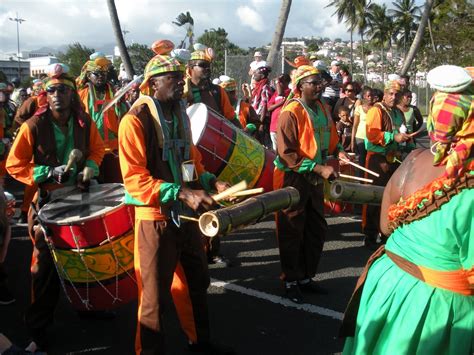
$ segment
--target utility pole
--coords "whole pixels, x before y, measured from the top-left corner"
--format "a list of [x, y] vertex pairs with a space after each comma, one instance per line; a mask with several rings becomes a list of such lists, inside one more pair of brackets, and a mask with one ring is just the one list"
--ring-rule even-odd
[[23, 22], [27, 20], [20, 18], [19, 19], [18, 13], [16, 13], [16, 17], [14, 18], [9, 17], [9, 20], [14, 21], [18, 24], [16, 25], [17, 29], [17, 50], [18, 70], [18, 76], [21, 82], [21, 72], [20, 53], [20, 49], [19, 30], [19, 25]]

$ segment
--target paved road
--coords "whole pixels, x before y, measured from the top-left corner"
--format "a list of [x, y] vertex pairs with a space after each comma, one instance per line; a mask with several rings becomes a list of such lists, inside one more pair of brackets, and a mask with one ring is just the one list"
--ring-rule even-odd
[[[222, 251], [236, 264], [229, 268], [210, 267], [212, 284], [209, 290], [209, 306], [213, 338], [224, 344], [234, 347], [238, 354], [252, 355], [273, 354], [299, 354], [303, 355], [339, 353], [344, 343], [336, 336], [345, 306], [364, 264], [370, 253], [362, 245], [359, 222], [351, 217], [340, 217], [328, 217], [330, 229], [317, 278], [328, 291], [329, 295], [308, 295], [304, 305], [296, 305], [283, 298], [282, 286], [278, 278], [280, 270], [278, 252], [274, 232], [274, 222], [270, 219], [234, 233], [223, 238]], [[49, 333], [51, 344], [49, 354], [133, 354], [136, 303], [129, 304], [117, 310], [117, 316], [113, 321], [81, 320], [62, 296], [56, 315], [56, 321]], [[24, 345], [28, 342], [21, 318], [29, 296], [29, 268], [31, 245], [24, 227], [14, 227], [12, 241], [6, 263], [10, 276], [9, 284], [18, 302], [8, 306], [0, 306], [0, 329], [17, 344]], [[166, 323], [167, 339], [170, 354], [185, 354], [185, 339], [180, 330], [171, 304], [167, 311], [168, 319]]]

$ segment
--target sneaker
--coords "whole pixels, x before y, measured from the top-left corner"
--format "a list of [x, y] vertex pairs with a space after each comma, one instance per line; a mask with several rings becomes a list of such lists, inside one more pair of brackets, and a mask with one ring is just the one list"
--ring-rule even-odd
[[218, 265], [222, 267], [228, 267], [232, 266], [232, 264], [230, 260], [223, 256], [218, 255], [211, 258], [210, 257], [209, 264], [213, 264]]
[[188, 350], [193, 353], [203, 354], [208, 355], [235, 355], [236, 353], [232, 348], [218, 344], [209, 342], [202, 343], [194, 343], [188, 344]]
[[302, 292], [305, 292], [317, 294], [324, 294], [322, 295], [328, 294], [328, 290], [322, 287], [312, 279], [308, 282], [301, 284], [300, 282], [299, 287]]
[[0, 287], [0, 305], [8, 305], [15, 302], [16, 300], [11, 294], [9, 290], [5, 284], [1, 282]]
[[299, 304], [303, 303], [303, 296], [299, 287], [298, 284], [286, 284], [285, 287], [286, 298], [287, 298], [293, 302]]

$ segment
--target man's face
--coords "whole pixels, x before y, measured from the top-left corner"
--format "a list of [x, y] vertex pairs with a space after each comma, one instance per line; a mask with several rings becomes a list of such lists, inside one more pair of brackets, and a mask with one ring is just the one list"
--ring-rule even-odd
[[154, 97], [160, 101], [165, 102], [180, 100], [183, 95], [185, 82], [183, 73], [179, 71], [174, 72], [170, 72], [160, 76], [157, 76], [151, 79], [151, 86], [154, 91]]
[[392, 107], [395, 105], [396, 96], [398, 91], [393, 89], [389, 89], [384, 91], [383, 101], [385, 105], [391, 108]]
[[192, 78], [196, 81], [209, 80], [211, 75], [211, 66], [210, 62], [202, 60], [198, 60], [192, 63]]
[[407, 87], [407, 82], [405, 78], [400, 78], [398, 81], [398, 82], [400, 85], [402, 89]]
[[323, 83], [320, 75], [314, 74], [309, 76], [302, 79], [298, 84], [300, 88], [302, 97], [307, 100], [314, 100], [318, 99], [323, 87]]
[[52, 111], [61, 112], [70, 108], [71, 104], [72, 97], [73, 91], [71, 88], [66, 85], [62, 84], [59, 84], [48, 87], [46, 90], [47, 94], [47, 99], [49, 106]]
[[106, 71], [96, 70], [97, 71], [90, 72], [86, 75], [91, 83], [97, 88], [104, 88], [107, 82], [107, 73]]

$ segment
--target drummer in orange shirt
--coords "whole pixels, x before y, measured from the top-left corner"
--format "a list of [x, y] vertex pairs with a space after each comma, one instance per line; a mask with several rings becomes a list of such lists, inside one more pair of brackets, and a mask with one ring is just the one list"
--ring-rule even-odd
[[[48, 71], [48, 77], [44, 79], [44, 88], [47, 94], [47, 105], [36, 111], [34, 115], [21, 125], [6, 162], [6, 169], [13, 178], [27, 185], [37, 184], [40, 192], [35, 196], [34, 202], [38, 211], [51, 197], [51, 192], [59, 188], [77, 183], [86, 184], [99, 173], [99, 167], [104, 154], [104, 145], [95, 124], [83, 109], [76, 91], [74, 79], [68, 75], [69, 68], [63, 64], [52, 64]], [[54, 310], [59, 298], [60, 282], [44, 235], [34, 212], [30, 209], [28, 216], [29, 233], [34, 245], [31, 269], [32, 285], [32, 301], [25, 313], [25, 322], [32, 340], [27, 350], [33, 352], [40, 348], [44, 350], [46, 346], [45, 329], [53, 322]], [[70, 152], [74, 149], [78, 149], [83, 153], [83, 157], [74, 161], [70, 170], [66, 172], [66, 165], [69, 160]]]
[[[145, 67], [144, 80], [141, 86], [142, 96], [119, 124], [119, 157], [126, 193], [126, 202], [135, 205], [135, 271], [139, 291], [138, 322], [135, 346], [137, 354], [165, 354], [164, 332], [162, 326], [163, 303], [172, 296], [183, 330], [188, 338], [190, 350], [203, 353], [224, 354], [232, 353], [217, 349], [209, 341], [210, 335], [206, 292], [210, 281], [203, 247], [201, 243], [198, 225], [181, 218], [182, 215], [208, 210], [215, 203], [206, 191], [215, 189], [220, 193], [230, 185], [216, 180], [215, 176], [204, 170], [199, 152], [193, 144], [187, 115], [181, 100], [183, 93], [185, 63], [190, 53], [185, 49], [175, 50], [173, 43], [167, 40], [154, 42], [152, 49], [156, 54]], [[183, 167], [190, 167], [193, 172], [186, 176]], [[154, 118], [152, 112], [158, 112]]]

